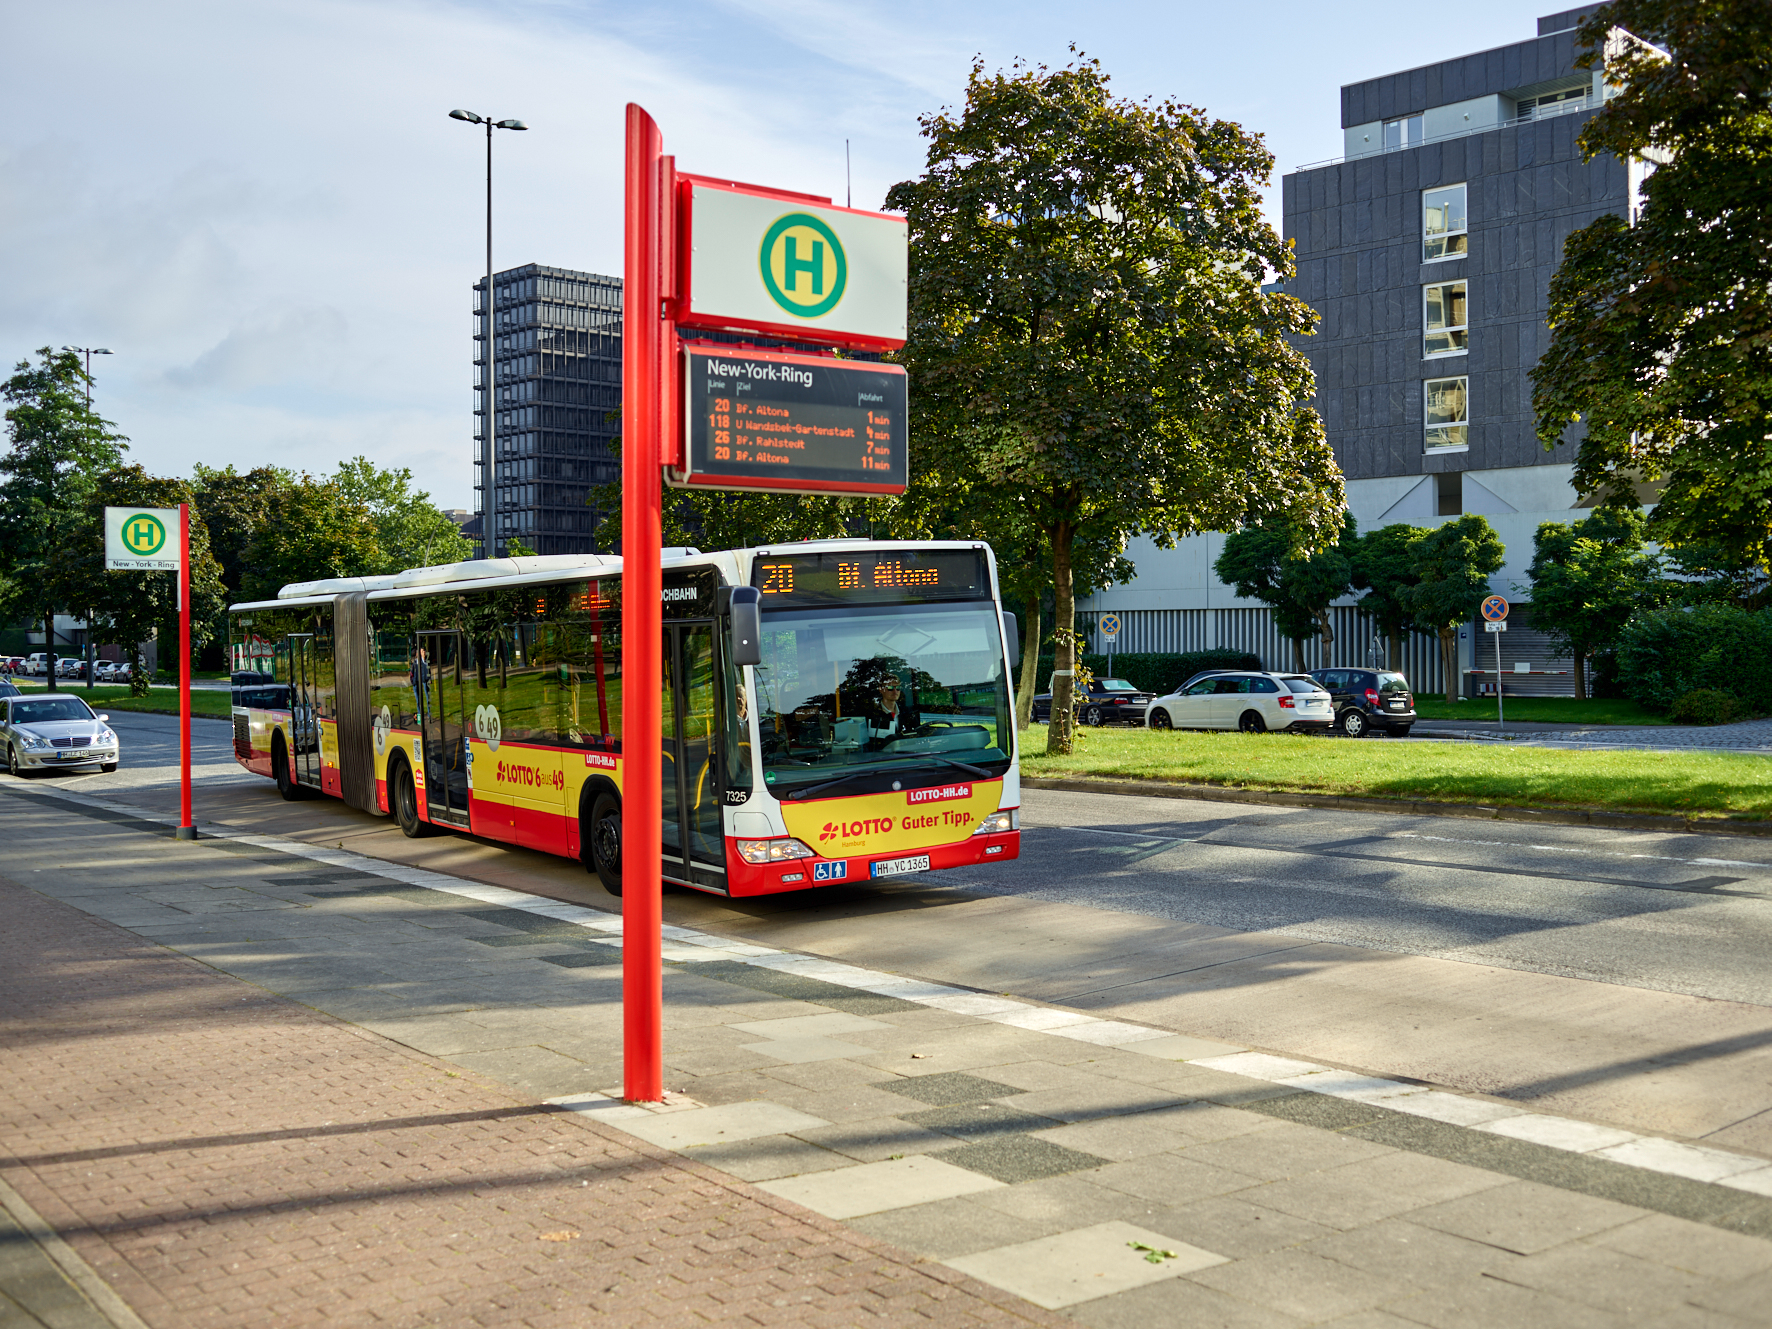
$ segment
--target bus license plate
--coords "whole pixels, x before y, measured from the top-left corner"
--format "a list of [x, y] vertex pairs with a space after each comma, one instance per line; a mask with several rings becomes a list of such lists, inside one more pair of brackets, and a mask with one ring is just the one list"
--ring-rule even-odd
[[926, 871], [930, 869], [931, 861], [928, 855], [915, 856], [871, 864], [871, 875], [875, 878], [888, 877]]

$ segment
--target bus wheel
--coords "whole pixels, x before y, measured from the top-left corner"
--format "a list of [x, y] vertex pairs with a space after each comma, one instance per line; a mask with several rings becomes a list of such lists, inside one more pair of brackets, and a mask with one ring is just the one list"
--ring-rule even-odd
[[403, 759], [397, 759], [390, 765], [389, 778], [394, 815], [403, 835], [409, 838], [418, 838], [432, 834], [435, 828], [420, 818], [417, 805], [415, 780], [409, 763]]
[[301, 800], [305, 795], [305, 790], [293, 778], [290, 768], [287, 750], [282, 734], [278, 733], [273, 741], [272, 764], [274, 780], [281, 797], [287, 801]]
[[595, 872], [604, 888], [613, 895], [620, 896], [622, 891], [621, 826], [621, 807], [619, 799], [611, 793], [603, 792], [596, 797], [589, 816], [588, 834], [582, 832], [586, 865]]

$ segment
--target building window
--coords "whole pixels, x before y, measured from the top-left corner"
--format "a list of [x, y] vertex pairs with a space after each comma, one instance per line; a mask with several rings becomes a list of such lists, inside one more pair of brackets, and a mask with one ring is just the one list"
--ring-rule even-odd
[[1448, 448], [1464, 448], [1468, 442], [1469, 407], [1467, 377], [1426, 380], [1424, 387], [1425, 423], [1425, 448], [1430, 451]]
[[1424, 245], [1423, 254], [1424, 261], [1435, 261], [1466, 256], [1467, 248], [1466, 184], [1459, 184], [1423, 192], [1424, 219], [1423, 230]]
[[1424, 286], [1423, 326], [1424, 330], [1423, 353], [1426, 357], [1462, 353], [1468, 350], [1467, 282], [1459, 281]]
[[1402, 118], [1385, 122], [1383, 126], [1384, 146], [1387, 151], [1407, 147], [1419, 146], [1423, 141], [1423, 117], [1419, 114]]

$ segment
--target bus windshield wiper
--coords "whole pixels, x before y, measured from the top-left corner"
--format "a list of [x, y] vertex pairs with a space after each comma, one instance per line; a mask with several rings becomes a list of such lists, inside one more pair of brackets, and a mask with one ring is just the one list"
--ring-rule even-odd
[[[853, 771], [820, 784], [788, 791], [787, 798], [798, 801], [865, 775], [879, 772], [879, 767], [871, 766], [865, 769]], [[902, 761], [934, 762], [960, 769], [978, 778], [992, 778], [990, 771], [951, 758], [928, 754], [904, 754], [887, 760]]]

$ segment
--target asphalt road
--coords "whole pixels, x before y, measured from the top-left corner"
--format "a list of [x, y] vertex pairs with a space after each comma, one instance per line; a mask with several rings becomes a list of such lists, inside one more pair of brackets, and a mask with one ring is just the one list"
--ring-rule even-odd
[[[934, 874], [918, 879], [918, 889], [1015, 897], [1409, 955], [1429, 956], [1772, 1007], [1772, 840], [1594, 830], [1586, 828], [1237, 805], [1029, 789], [1024, 802], [1022, 855], [1018, 863]], [[56, 777], [119, 795], [167, 796], [177, 785], [177, 726], [172, 717], [116, 713], [112, 723], [126, 741], [124, 766], [112, 776]], [[218, 721], [193, 720], [194, 784], [213, 798], [227, 791], [262, 800], [269, 782], [241, 771], [232, 758], [230, 728]]]

